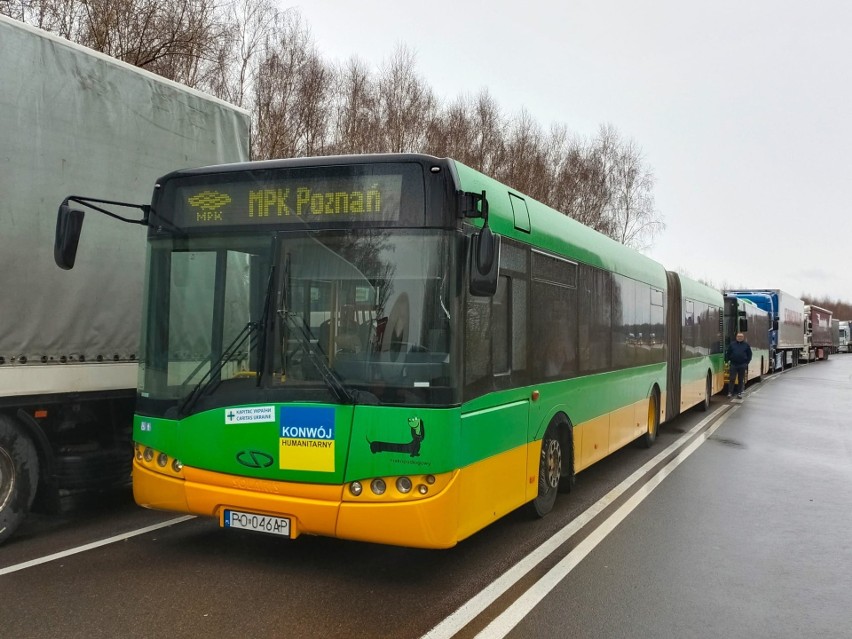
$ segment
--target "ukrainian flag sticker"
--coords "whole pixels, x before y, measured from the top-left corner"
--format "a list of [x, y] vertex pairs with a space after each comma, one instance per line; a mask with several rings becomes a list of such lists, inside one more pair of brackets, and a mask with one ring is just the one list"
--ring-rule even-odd
[[335, 440], [334, 409], [325, 407], [282, 407], [280, 414], [280, 448], [279, 463], [281, 469], [292, 470], [326, 472], [335, 472]]

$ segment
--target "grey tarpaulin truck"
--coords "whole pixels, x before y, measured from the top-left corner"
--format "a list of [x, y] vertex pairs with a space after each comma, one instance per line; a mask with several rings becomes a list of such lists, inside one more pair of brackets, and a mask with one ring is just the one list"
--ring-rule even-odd
[[109, 198], [150, 202], [151, 187], [159, 176], [179, 168], [249, 160], [249, 117], [246, 111], [0, 15], [0, 263], [0, 525], [0, 542], [10, 537], [30, 508], [57, 509], [60, 495], [128, 483], [131, 464], [131, 432], [137, 373], [146, 229], [93, 218], [82, 241], [74, 270], [57, 270], [53, 257], [56, 205], [70, 193], [97, 193]]

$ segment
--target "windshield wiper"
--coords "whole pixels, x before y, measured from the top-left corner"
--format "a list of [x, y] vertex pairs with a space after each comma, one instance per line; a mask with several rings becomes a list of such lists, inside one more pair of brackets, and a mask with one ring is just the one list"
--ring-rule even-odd
[[339, 403], [355, 403], [353, 395], [345, 387], [337, 375], [329, 365], [323, 355], [318, 353], [311, 341], [309, 328], [305, 324], [304, 318], [300, 323], [294, 315], [285, 308], [278, 312], [287, 322], [295, 328], [303, 348], [312, 362]]
[[284, 262], [284, 268], [281, 279], [282, 291], [282, 308], [278, 310], [278, 314], [285, 320], [285, 326], [293, 326], [303, 349], [306, 353], [325, 383], [339, 403], [356, 403], [354, 394], [347, 390], [337, 375], [328, 364], [325, 354], [319, 354], [311, 341], [310, 329], [303, 316], [299, 322], [293, 313], [289, 312], [289, 291], [290, 259], [291, 255], [287, 253]]
[[179, 408], [179, 415], [185, 417], [199, 399], [209, 391], [214, 383], [221, 383], [221, 379], [216, 379], [224, 367], [233, 357], [254, 332], [258, 330], [263, 326], [263, 322], [249, 321], [225, 349], [216, 364], [209, 369], [187, 396]]
[[[261, 334], [256, 377], [256, 386], [260, 387], [266, 361], [268, 330], [263, 330]], [[269, 314], [271, 299], [273, 291], [275, 268], [274, 262], [270, 269], [264, 303], [261, 326], [265, 327]]]

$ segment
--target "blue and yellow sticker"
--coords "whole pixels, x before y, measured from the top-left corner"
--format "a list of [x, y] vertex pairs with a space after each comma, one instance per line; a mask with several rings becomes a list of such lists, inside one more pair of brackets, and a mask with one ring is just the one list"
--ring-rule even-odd
[[282, 407], [280, 415], [280, 450], [279, 463], [281, 469], [324, 472], [335, 472], [335, 436], [334, 409], [326, 407]]

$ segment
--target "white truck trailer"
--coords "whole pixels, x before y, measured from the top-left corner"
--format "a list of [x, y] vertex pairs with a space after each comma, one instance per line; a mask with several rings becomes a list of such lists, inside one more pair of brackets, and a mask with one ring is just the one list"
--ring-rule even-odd
[[726, 291], [726, 293], [750, 300], [769, 313], [772, 320], [770, 332], [770, 360], [773, 371], [778, 371], [790, 366], [797, 365], [802, 352], [805, 348], [805, 306], [804, 301], [778, 289], [746, 289]]
[[831, 338], [832, 340], [831, 353], [835, 354], [840, 352], [839, 348], [840, 344], [840, 324], [839, 320], [832, 318], [831, 323]]
[[131, 434], [136, 381], [146, 229], [93, 219], [82, 242], [74, 271], [57, 270], [52, 254], [57, 204], [70, 193], [94, 193], [149, 202], [156, 178], [177, 168], [248, 160], [249, 116], [244, 110], [0, 15], [0, 275], [3, 305], [0, 315], [0, 544], [8, 538], [33, 506], [48, 511], [59, 508], [61, 494], [105, 488], [129, 482], [132, 455]]
[[838, 336], [839, 340], [838, 351], [844, 353], [852, 352], [852, 331], [849, 330], [852, 328], [852, 322], [847, 320], [845, 321], [839, 321], [838, 328]]

